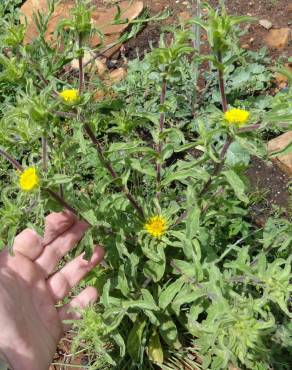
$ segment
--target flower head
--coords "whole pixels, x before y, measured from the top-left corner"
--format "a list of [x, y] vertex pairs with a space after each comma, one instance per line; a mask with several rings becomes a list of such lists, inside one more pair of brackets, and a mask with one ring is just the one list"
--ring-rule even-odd
[[227, 111], [226, 111], [224, 115], [224, 119], [229, 123], [227, 124], [242, 126], [246, 123], [250, 116], [250, 114], [248, 111], [240, 109], [231, 109]]
[[19, 177], [19, 186], [21, 190], [26, 191], [31, 191], [39, 185], [39, 178], [37, 174], [36, 169], [35, 167], [29, 167], [22, 172]]
[[159, 238], [164, 235], [167, 229], [167, 222], [165, 218], [161, 216], [157, 215], [158, 216], [153, 216], [150, 218], [148, 220], [145, 224], [144, 227], [147, 232], [154, 237]]
[[59, 95], [65, 102], [70, 103], [74, 103], [78, 101], [79, 99], [79, 94], [78, 90], [74, 89], [66, 89], [59, 93]]

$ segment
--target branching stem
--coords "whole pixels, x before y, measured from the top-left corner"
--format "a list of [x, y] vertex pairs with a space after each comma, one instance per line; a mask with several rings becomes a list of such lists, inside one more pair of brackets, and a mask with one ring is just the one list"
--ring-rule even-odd
[[[84, 129], [88, 136], [91, 140], [95, 147], [98, 153], [99, 158], [105, 168], [106, 168], [113, 179], [117, 179], [119, 177], [118, 176], [111, 164], [105, 157], [104, 155], [103, 148], [100, 142], [98, 141], [89, 125], [86, 122], [84, 125]], [[144, 213], [142, 208], [137, 201], [129, 191], [127, 187], [124, 184], [121, 189], [129, 201], [137, 211], [141, 218], [143, 219], [145, 218]]]

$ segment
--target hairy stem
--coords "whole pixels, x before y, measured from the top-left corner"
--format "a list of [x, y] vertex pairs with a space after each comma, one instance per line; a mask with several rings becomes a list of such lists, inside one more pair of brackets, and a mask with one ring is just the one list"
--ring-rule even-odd
[[[160, 138], [157, 147], [157, 152], [159, 156], [156, 166], [157, 178], [157, 196], [159, 199], [160, 195], [160, 191], [161, 175], [162, 164], [160, 162], [160, 157], [162, 150], [163, 146], [163, 142]], [[165, 103], [166, 97], [166, 90], [167, 84], [165, 79], [163, 79], [162, 83], [162, 87], [160, 99], [160, 104], [162, 107]], [[165, 120], [165, 113], [161, 111], [160, 115], [159, 128], [159, 134], [163, 133]]]
[[[84, 71], [83, 60], [83, 56], [82, 54], [78, 57], [79, 69], [79, 94], [81, 95], [83, 91], [84, 83]], [[78, 41], [79, 51], [81, 54], [82, 44], [82, 40], [83, 38], [81, 32], [78, 37]]]
[[[74, 214], [79, 217], [79, 215], [78, 211], [71, 206], [65, 201], [63, 197], [54, 191], [48, 188], [46, 188], [42, 190], [46, 192], [50, 195], [50, 196], [56, 200], [60, 205], [68, 210]], [[89, 224], [87, 220], [86, 222]]]
[[206, 193], [209, 189], [210, 185], [212, 184], [213, 178], [219, 175], [223, 168], [225, 160], [225, 156], [227, 152], [228, 149], [233, 141], [233, 140], [229, 135], [224, 145], [220, 154], [220, 163], [217, 163], [215, 167], [212, 175], [206, 183], [203, 188], [199, 195], [200, 197], [206, 194]]
[[47, 138], [45, 134], [42, 138], [42, 163], [43, 171], [46, 172], [47, 172]]
[[23, 168], [20, 163], [16, 160], [9, 154], [5, 151], [1, 149], [0, 150], [0, 155], [8, 161], [18, 170], [22, 172], [23, 170]]
[[[107, 170], [112, 177], [114, 179], [118, 178], [118, 176], [111, 164], [104, 156], [103, 150], [102, 146], [95, 136], [92, 130], [89, 125], [85, 123], [84, 125], [84, 129], [88, 136], [91, 140], [95, 147], [98, 153], [99, 158], [103, 165]], [[137, 211], [141, 218], [143, 219], [145, 218], [144, 213], [142, 208], [137, 201], [129, 191], [127, 187], [123, 185], [122, 190], [125, 195], [129, 201]]]
[[[200, 54], [200, 37], [201, 29], [199, 25], [195, 25], [195, 23], [192, 27], [194, 38], [192, 43], [195, 50], [197, 50], [199, 56]], [[201, 1], [199, 0], [192, 0], [192, 13], [194, 17], [201, 18]]]
[[[221, 98], [222, 104], [222, 108], [223, 112], [226, 112], [228, 109], [227, 99], [226, 97], [224, 79], [224, 74], [222, 70], [220, 69], [218, 69], [219, 83]], [[219, 63], [222, 64], [222, 57], [221, 52], [218, 52], [217, 58]]]

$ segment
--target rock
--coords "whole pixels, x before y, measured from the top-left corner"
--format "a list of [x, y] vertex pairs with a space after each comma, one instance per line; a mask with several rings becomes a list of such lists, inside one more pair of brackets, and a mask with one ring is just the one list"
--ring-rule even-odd
[[[95, 69], [97, 74], [100, 76], [101, 76], [106, 72], [107, 68], [106, 64], [106, 60], [104, 57], [103, 60], [97, 58], [97, 59], [94, 60], [94, 62], [89, 64], [87, 68], [86, 66], [86, 71], [92, 70]], [[87, 65], [87, 63], [95, 57], [95, 54], [91, 52], [85, 52], [84, 55], [83, 60], [83, 64], [86, 65]], [[79, 68], [79, 64], [78, 59], [74, 59], [71, 63], [71, 66], [74, 70], [78, 70]]]
[[[286, 76], [282, 74], [277, 72], [275, 75], [275, 81], [277, 85], [277, 86], [280, 90], [286, 88], [288, 85], [288, 80], [287, 76]], [[286, 63], [285, 65], [285, 69], [286, 67], [292, 74], [292, 63]]]
[[93, 99], [98, 102], [103, 100], [105, 96], [105, 94], [104, 90], [97, 90], [95, 94], [94, 95]]
[[190, 13], [186, 11], [179, 13], [178, 16], [179, 20], [185, 23], [186, 22], [188, 22], [192, 17], [191, 13]]
[[268, 21], [270, 20], [263, 19], [259, 21], [259, 24], [263, 27], [268, 30], [272, 28], [273, 25], [272, 22]]
[[266, 38], [266, 42], [267, 44], [270, 48], [281, 49], [285, 48], [288, 44], [290, 40], [291, 36], [291, 32], [290, 28], [286, 27], [288, 28], [273, 29], [269, 30], [269, 33]]
[[[292, 142], [292, 131], [289, 131], [273, 139], [268, 142], [268, 152], [270, 153], [278, 151], [285, 148], [288, 144]], [[272, 159], [288, 176], [292, 177], [292, 153], [285, 155], [281, 155], [277, 157], [273, 157]]]
[[[131, 21], [138, 17], [143, 10], [144, 6], [142, 1], [135, 1], [130, 3], [127, 1], [123, 1], [119, 4], [121, 12], [121, 20], [126, 22], [116, 25], [112, 25], [114, 19], [117, 13], [116, 6], [108, 9], [103, 8], [103, 9], [94, 8], [92, 15], [92, 24], [101, 31], [105, 36], [102, 47], [105, 47], [117, 41], [120, 35], [130, 24], [126, 20]], [[33, 20], [33, 14], [39, 11], [46, 13], [48, 12], [47, 0], [28, 0], [21, 6], [21, 11], [22, 15], [21, 20], [24, 24], [26, 16], [27, 22], [27, 29], [24, 40], [25, 44], [30, 43], [37, 36], [38, 32], [37, 28]], [[52, 43], [54, 39], [53, 33], [55, 30], [57, 25], [60, 20], [71, 18], [70, 12], [76, 2], [73, 0], [61, 0], [56, 6], [48, 25], [48, 29], [45, 37], [47, 41]], [[91, 36], [90, 43], [91, 48], [101, 44], [101, 38], [97, 35]], [[111, 36], [111, 38], [107, 40], [107, 36]]]
[[106, 78], [104, 79], [104, 83], [109, 86], [111, 85], [119, 82], [126, 78], [127, 74], [127, 72], [124, 68], [120, 67], [120, 68], [114, 70], [110, 72]]

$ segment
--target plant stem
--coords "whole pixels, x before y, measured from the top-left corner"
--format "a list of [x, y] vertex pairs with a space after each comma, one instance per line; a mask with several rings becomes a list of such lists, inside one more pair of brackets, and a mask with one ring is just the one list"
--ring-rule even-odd
[[[157, 196], [159, 199], [160, 195], [160, 191], [161, 175], [162, 164], [160, 162], [160, 157], [162, 150], [163, 146], [163, 142], [160, 138], [157, 147], [157, 152], [159, 156], [158, 159], [156, 166], [157, 178]], [[167, 85], [165, 77], [162, 82], [162, 87], [160, 99], [160, 104], [162, 107], [165, 103], [166, 97], [166, 91]], [[162, 134], [164, 129], [165, 117], [165, 113], [161, 111], [160, 115], [159, 128], [159, 134]]]
[[78, 116], [74, 113], [69, 112], [57, 111], [53, 111], [52, 113], [60, 117], [67, 118], [75, 118]]
[[[104, 156], [104, 155], [102, 146], [95, 136], [92, 130], [89, 125], [86, 122], [84, 125], [84, 129], [94, 145], [98, 153], [100, 160], [109, 173], [112, 177], [112, 178], [117, 180], [118, 176], [114, 169], [109, 161], [108, 162]], [[122, 189], [122, 190], [129, 201], [137, 211], [142, 219], [144, 219], [145, 218], [144, 213], [142, 208], [135, 199], [129, 191], [127, 187], [123, 184]]]
[[[82, 54], [78, 57], [79, 69], [79, 95], [81, 95], [83, 91], [84, 83], [84, 71], [83, 60], [83, 56]], [[78, 36], [78, 41], [79, 51], [81, 54], [82, 44], [82, 35], [81, 32]]]
[[46, 135], [43, 135], [42, 140], [42, 163], [43, 171], [46, 172], [47, 172], [47, 139]]
[[[64, 198], [59, 195], [59, 194], [52, 190], [48, 188], [44, 188], [46, 189], [42, 189], [46, 192], [53, 198], [62, 206], [67, 209], [74, 214], [79, 217], [79, 215], [78, 211], [68, 204], [64, 199]], [[88, 221], [86, 221], [89, 225]]]
[[20, 163], [16, 160], [9, 154], [5, 151], [1, 149], [0, 150], [0, 155], [6, 159], [8, 161], [18, 170], [22, 172], [23, 170], [23, 168]]
[[[194, 38], [192, 43], [194, 48], [198, 53], [199, 56], [200, 54], [200, 35], [201, 29], [199, 25], [195, 25], [195, 23], [192, 27]], [[201, 17], [201, 1], [199, 0], [193, 0], [191, 1], [192, 5], [192, 13], [194, 17], [202, 18]]]
[[255, 125], [251, 125], [238, 129], [238, 133], [242, 133], [249, 132], [259, 129], [261, 126], [261, 124], [253, 124]]
[[227, 152], [228, 149], [233, 141], [233, 140], [229, 135], [224, 145], [220, 154], [220, 163], [217, 163], [215, 167], [212, 175], [206, 183], [203, 188], [199, 195], [199, 197], [203, 196], [208, 190], [212, 182], [214, 177], [219, 175], [223, 168], [225, 160], [225, 156]]
[[[218, 68], [219, 84], [221, 97], [222, 105], [222, 109], [224, 113], [228, 110], [227, 98], [226, 97], [224, 79], [224, 74], [222, 70]], [[221, 52], [218, 52], [217, 58], [219, 63], [222, 64], [222, 57]]]

